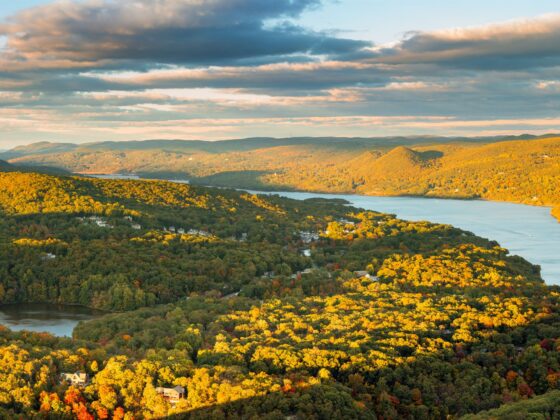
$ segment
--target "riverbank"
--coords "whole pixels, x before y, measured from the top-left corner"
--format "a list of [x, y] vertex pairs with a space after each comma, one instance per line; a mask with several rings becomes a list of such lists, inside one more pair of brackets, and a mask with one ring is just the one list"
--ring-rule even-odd
[[155, 178], [133, 173], [123, 174], [76, 173], [77, 176], [84, 176], [105, 179], [117, 179], [163, 181], [186, 184], [191, 184], [197, 186], [217, 188], [228, 188], [251, 191], [256, 193], [283, 192], [290, 192], [307, 193], [329, 195], [353, 195], [369, 197], [402, 197], [451, 200], [478, 201], [500, 202], [514, 204], [548, 208], [552, 217], [554, 217], [560, 224], [560, 204], [552, 203], [536, 204], [526, 200], [506, 200], [489, 197], [483, 197], [479, 195], [463, 196], [458, 196], [430, 194], [413, 194], [407, 193], [403, 194], [384, 192], [366, 193], [355, 190], [348, 190], [344, 189], [335, 191], [318, 188], [307, 190], [281, 185], [282, 186], [268, 185], [259, 186], [251, 185], [242, 185], [236, 186], [207, 183], [199, 183], [196, 179], [167, 179]]
[[[560, 255], [557, 251], [560, 241], [560, 224], [550, 216], [550, 210], [546, 207], [486, 200], [464, 200], [445, 198], [437, 198], [393, 196], [372, 196], [349, 194], [323, 194], [308, 192], [296, 192], [260, 191], [250, 190], [251, 192], [265, 194], [276, 194], [284, 197], [301, 200], [316, 198], [345, 200], [355, 207], [394, 214], [401, 219], [416, 221], [425, 220], [436, 223], [449, 224], [483, 237], [495, 240], [513, 255], [519, 255], [534, 264], [541, 266], [541, 273], [547, 284], [560, 284]], [[429, 199], [430, 203], [425, 202]]]

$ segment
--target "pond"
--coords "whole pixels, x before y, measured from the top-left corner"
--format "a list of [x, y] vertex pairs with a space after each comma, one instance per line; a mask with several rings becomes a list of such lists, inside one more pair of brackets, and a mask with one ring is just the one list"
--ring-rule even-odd
[[27, 303], [23, 304], [18, 304], [0, 305], [0, 324], [5, 326], [14, 331], [20, 331], [24, 330], [36, 332], [48, 332], [56, 336], [63, 337], [71, 337], [74, 327], [81, 321], [85, 321], [102, 316], [104, 312], [98, 311], [84, 307], [78, 306], [35, 303]]

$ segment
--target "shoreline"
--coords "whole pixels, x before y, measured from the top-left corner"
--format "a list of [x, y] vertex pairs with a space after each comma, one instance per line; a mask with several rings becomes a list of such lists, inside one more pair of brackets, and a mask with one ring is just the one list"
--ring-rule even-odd
[[74, 175], [102, 179], [138, 180], [153, 181], [165, 181], [182, 184], [212, 188], [231, 189], [251, 192], [272, 194], [285, 192], [332, 195], [350, 195], [368, 197], [416, 198], [467, 201], [480, 201], [502, 203], [547, 208], [551, 217], [560, 223], [560, 204], [533, 204], [521, 201], [491, 199], [479, 197], [456, 197], [433, 195], [411, 194], [370, 194], [358, 193], [354, 191], [343, 191], [337, 192], [317, 190], [304, 190], [287, 187], [278, 189], [274, 188], [269, 189], [250, 187], [252, 188], [223, 186], [207, 184], [197, 184], [188, 179], [174, 179], [146, 178], [134, 173], [125, 174], [121, 173], [112, 174], [102, 173], [74, 173]]

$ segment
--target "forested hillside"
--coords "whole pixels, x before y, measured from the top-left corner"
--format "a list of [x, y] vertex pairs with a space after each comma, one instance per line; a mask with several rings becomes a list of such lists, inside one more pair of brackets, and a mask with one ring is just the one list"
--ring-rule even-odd
[[271, 190], [290, 189], [323, 192], [354, 193], [370, 195], [416, 195], [432, 197], [480, 198], [556, 207], [552, 214], [558, 217], [560, 200], [560, 138], [525, 139], [509, 141], [505, 138], [458, 139], [427, 138], [347, 139], [326, 138], [316, 139], [255, 139], [214, 142], [148, 141], [123, 144], [109, 142], [79, 146], [63, 144], [40, 144], [14, 150], [4, 155], [13, 163], [53, 166], [81, 173], [135, 173], [144, 177], [189, 179], [196, 184]]
[[[494, 243], [447, 225], [402, 221], [390, 215], [350, 208], [340, 201], [315, 199], [300, 201], [157, 181], [116, 181], [12, 172], [0, 174], [0, 303], [49, 302], [84, 305], [108, 311], [104, 317], [78, 325], [72, 339], [0, 329], [0, 415], [7, 418], [141, 419], [146, 418], [322, 418], [447, 419], [494, 409], [509, 403], [530, 404], [535, 397], [560, 388], [560, 291], [544, 285], [537, 268]], [[87, 372], [88, 384], [72, 387], [59, 378], [62, 372]], [[163, 396], [157, 387], [184, 387], [185, 394], [176, 401]], [[421, 160], [428, 155], [401, 149], [397, 154]], [[553, 413], [545, 403], [541, 411], [531, 408], [531, 413]]]
[[556, 390], [531, 399], [507, 404], [497, 409], [482, 412], [478, 414], [465, 416], [462, 420], [495, 420], [550, 419], [560, 418], [560, 391]]

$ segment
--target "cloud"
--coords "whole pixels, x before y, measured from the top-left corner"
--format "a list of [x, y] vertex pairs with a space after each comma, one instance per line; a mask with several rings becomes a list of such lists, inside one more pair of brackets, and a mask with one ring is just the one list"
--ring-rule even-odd
[[[272, 95], [261, 93], [252, 93], [237, 89], [190, 88], [191, 89], [149, 89], [141, 91], [119, 91], [85, 92], [79, 94], [85, 98], [94, 100], [106, 105], [123, 106], [130, 110], [155, 110], [165, 112], [192, 112], [195, 108], [191, 105], [204, 104], [211, 104], [223, 107], [230, 107], [238, 109], [246, 109], [268, 107], [295, 107], [305, 105], [331, 105], [335, 103], [355, 103], [365, 100], [358, 89], [332, 89], [319, 92], [313, 95], [290, 96], [286, 95]], [[0, 92], [0, 103], [2, 99], [2, 92]]]
[[502, 23], [476, 27], [458, 28], [428, 32], [411, 32], [400, 42], [389, 48], [380, 48], [376, 51], [379, 55], [373, 61], [395, 64], [409, 64], [432, 63], [451, 67], [482, 70], [509, 69], [555, 66], [560, 63], [560, 14], [551, 14], [532, 19], [518, 20]]
[[62, 1], [22, 11], [0, 26], [0, 35], [7, 37], [4, 59], [14, 70], [34, 66], [45, 68], [94, 68], [126, 65], [140, 68], [160, 63], [217, 64], [233, 63], [244, 60], [277, 60], [274, 58], [298, 55], [340, 55], [349, 54], [369, 45], [365, 42], [331, 37], [327, 34], [309, 31], [286, 21], [319, 4], [319, 0], [276, 0], [272, 1], [252, 0], [141, 0], [127, 1], [105, 0], [89, 0], [81, 2]]
[[320, 0], [62, 0], [26, 10], [0, 23], [0, 136], [4, 141], [128, 139], [139, 138], [214, 138], [266, 135], [347, 135], [450, 134], [516, 132], [559, 129], [560, 69], [560, 14], [483, 26], [411, 33], [389, 45], [375, 47], [372, 43], [338, 38], [332, 33], [314, 32], [297, 25], [297, 19], [308, 9], [320, 6]]
[[558, 80], [545, 80], [543, 81], [539, 81], [535, 83], [535, 86], [538, 90], [549, 93], [549, 92], [554, 93], [560, 93], [560, 81]]
[[[438, 116], [378, 116], [364, 115], [344, 116], [253, 118], [192, 118], [143, 121], [125, 121], [117, 119], [110, 121], [98, 121], [94, 119], [82, 121], [70, 121], [47, 111], [24, 110], [16, 113], [0, 109], [0, 122], [7, 132], [26, 134], [32, 133], [40, 138], [54, 140], [76, 140], [75, 132], [83, 131], [82, 141], [93, 140], [110, 135], [115, 140], [137, 139], [212, 139], [235, 138], [253, 136], [269, 136], [272, 131], [277, 137], [288, 136], [295, 131], [300, 135], [337, 136], [375, 136], [433, 134], [448, 135], [463, 135], [468, 134], [485, 135], [521, 134], [526, 132], [543, 133], [560, 130], [560, 118], [541, 119], [467, 120]], [[6, 141], [0, 138], [0, 145], [6, 145]]]
[[82, 83], [87, 84], [104, 82], [109, 89], [137, 89], [141, 87], [179, 87], [186, 88], [190, 87], [239, 88], [253, 88], [285, 90], [294, 89], [320, 89], [349, 86], [358, 84], [379, 85], [385, 84], [388, 79], [387, 73], [380, 65], [358, 62], [328, 60], [326, 61], [299, 63], [283, 62], [271, 64], [248, 66], [214, 66], [190, 68], [183, 66], [171, 66], [147, 70], [142, 72], [136, 71], [84, 72], [80, 74]]

